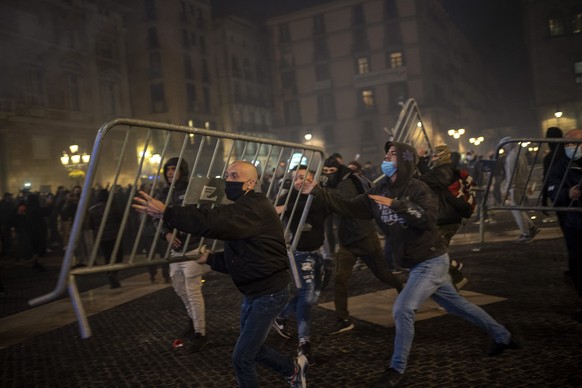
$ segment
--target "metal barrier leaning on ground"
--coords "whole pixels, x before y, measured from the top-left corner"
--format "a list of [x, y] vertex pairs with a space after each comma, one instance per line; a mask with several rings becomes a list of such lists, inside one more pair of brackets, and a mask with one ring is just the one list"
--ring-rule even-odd
[[[63, 295], [67, 287], [80, 328], [82, 338], [90, 338], [91, 332], [76, 282], [77, 276], [183, 261], [194, 259], [185, 255], [190, 235], [183, 245], [182, 255], [170, 258], [170, 245], [166, 249], [164, 258], [154, 259], [161, 228], [160, 222], [145, 252], [138, 252], [138, 247], [143, 247], [144, 229], [147, 217], [142, 217], [137, 228], [135, 220], [137, 213], [130, 207], [141, 183], [151, 184], [150, 195], [155, 194], [165, 160], [178, 156], [178, 166], [185, 161], [190, 167], [190, 174], [183, 205], [214, 206], [227, 202], [224, 193], [224, 176], [227, 166], [236, 160], [246, 160], [256, 164], [260, 177], [256, 187], [266, 189], [266, 195], [274, 203], [282, 196], [287, 196], [285, 203], [289, 206], [296, 206], [288, 200], [293, 188], [284, 192], [284, 183], [291, 179], [292, 167], [302, 163], [315, 172], [314, 179], [319, 180], [324, 160], [324, 150], [318, 147], [212, 130], [125, 118], [118, 118], [105, 123], [98, 131], [93, 148], [83, 188], [56, 287], [52, 292], [28, 301], [33, 306], [53, 301]], [[74, 253], [90, 203], [92, 189], [96, 184], [109, 188], [109, 194], [99, 228], [96, 232], [94, 245], [86, 267], [72, 268]], [[109, 262], [104, 265], [95, 264], [107, 218], [113, 216], [111, 210], [114, 203], [124, 210], [120, 227]], [[312, 200], [310, 195], [302, 214], [295, 214], [294, 207], [292, 217], [301, 217], [297, 230], [290, 233], [290, 221], [286, 227], [285, 236], [294, 236], [288, 243], [288, 255], [296, 286], [301, 287], [293, 255]], [[122, 263], [115, 263], [115, 257], [123, 243], [126, 249], [131, 246]], [[217, 248], [217, 241], [202, 239], [201, 243]], [[129, 191], [121, 197], [119, 189], [125, 185]], [[166, 206], [171, 198], [172, 186], [166, 200]]]
[[[549, 144], [563, 144], [572, 143], [582, 148], [582, 140], [578, 139], [550, 138], [510, 138], [502, 141], [498, 144], [494, 160], [496, 164], [505, 162], [499, 158], [503, 153], [504, 146], [514, 144], [518, 145], [517, 158], [524, 153], [528, 153], [528, 167], [526, 182], [515, 188], [514, 197], [521, 199], [515, 206], [509, 203], [511, 184], [516, 178], [515, 170], [518, 164], [505, 179], [510, 181], [506, 189], [501, 195], [501, 204], [487, 205], [492, 185], [494, 181], [494, 173], [490, 174], [485, 187], [482, 200], [478, 205], [480, 209], [479, 231], [480, 235], [480, 243], [484, 243], [485, 227], [484, 229], [485, 210], [496, 210], [509, 211], [516, 210], [525, 211], [582, 212], [582, 208], [573, 206], [573, 201], [567, 206], [555, 206], [551, 203], [544, 207], [542, 200], [547, 182], [549, 172], [559, 160], [554, 153], [550, 161], [547, 175], [543, 177], [543, 160], [547, 150], [549, 150]], [[563, 186], [567, 177], [564, 174], [559, 186], [559, 191]], [[567, 169], [571, 168], [572, 160], [570, 159]], [[539, 190], [538, 194], [534, 193]]]

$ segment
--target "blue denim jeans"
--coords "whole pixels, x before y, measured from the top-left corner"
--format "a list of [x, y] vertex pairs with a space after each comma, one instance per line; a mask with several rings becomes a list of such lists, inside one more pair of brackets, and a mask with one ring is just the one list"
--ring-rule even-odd
[[255, 362], [259, 362], [285, 376], [291, 376], [294, 372], [294, 358], [283, 355], [264, 344], [274, 319], [289, 298], [289, 289], [287, 287], [273, 294], [254, 297], [244, 297], [241, 307], [240, 322], [240, 334], [233, 352], [232, 360], [236, 375], [239, 388], [252, 388], [259, 387], [259, 382], [256, 372]]
[[396, 326], [394, 345], [394, 351], [390, 366], [399, 372], [404, 373], [414, 334], [414, 321], [416, 312], [426, 300], [430, 297], [445, 309], [449, 313], [456, 315], [483, 329], [498, 343], [509, 343], [511, 335], [508, 330], [497, 322], [481, 308], [471, 303], [459, 294], [451, 282], [449, 271], [450, 260], [448, 253], [420, 263], [411, 268], [408, 281], [396, 300], [393, 309], [393, 315]]
[[306, 252], [296, 251], [294, 255], [302, 286], [283, 309], [279, 316], [286, 319], [293, 314], [296, 316], [299, 342], [310, 341], [310, 329], [309, 325], [311, 312], [311, 306], [318, 302], [321, 291], [324, 273], [323, 266], [323, 257], [318, 251], [310, 252]]

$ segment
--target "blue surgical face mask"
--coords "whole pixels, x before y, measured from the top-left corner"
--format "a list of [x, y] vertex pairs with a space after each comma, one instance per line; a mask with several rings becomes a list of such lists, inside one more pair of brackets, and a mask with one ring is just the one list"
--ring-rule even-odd
[[577, 160], [581, 158], [582, 158], [582, 145], [580, 145], [576, 150], [576, 146], [569, 147], [565, 147], [565, 153], [567, 157], [573, 160]]
[[383, 160], [381, 167], [382, 172], [386, 175], [386, 176], [391, 177], [396, 173], [397, 169], [397, 168], [394, 162], [384, 161]]

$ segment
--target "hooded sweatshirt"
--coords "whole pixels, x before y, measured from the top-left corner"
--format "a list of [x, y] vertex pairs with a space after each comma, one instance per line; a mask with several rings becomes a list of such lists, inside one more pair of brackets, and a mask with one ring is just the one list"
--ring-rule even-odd
[[[183, 159], [180, 161], [178, 157], [174, 157], [167, 160], [163, 167], [162, 172], [165, 180], [168, 185], [154, 195], [155, 198], [163, 202], [165, 202], [169, 195], [171, 196], [167, 204], [171, 206], [181, 206], [185, 197], [188, 186], [189, 172], [189, 167], [187, 162]], [[172, 182], [167, 175], [167, 171], [169, 166], [179, 167], [175, 170], [179, 171], [179, 177], [173, 181], [173, 189], [172, 186]], [[166, 242], [165, 234], [173, 232], [173, 228], [166, 223], [162, 223], [160, 237]], [[196, 248], [200, 240], [199, 237], [192, 236], [186, 249], [188, 251]], [[183, 244], [186, 240], [188, 234], [178, 231], [176, 236]], [[160, 221], [154, 220], [155, 224]]]
[[404, 143], [393, 143], [397, 153], [397, 170], [395, 182], [386, 177], [367, 193], [393, 198], [392, 206], [388, 207], [377, 203], [364, 194], [359, 195], [351, 199], [344, 199], [325, 189], [316, 187], [311, 194], [321, 197], [334, 211], [357, 218], [373, 218], [384, 233], [388, 236], [392, 249], [393, 258], [398, 265], [405, 268], [409, 268], [419, 263], [439, 256], [447, 252], [446, 247], [437, 228], [437, 199], [431, 189], [424, 183], [413, 177], [416, 166], [416, 153], [414, 148]]

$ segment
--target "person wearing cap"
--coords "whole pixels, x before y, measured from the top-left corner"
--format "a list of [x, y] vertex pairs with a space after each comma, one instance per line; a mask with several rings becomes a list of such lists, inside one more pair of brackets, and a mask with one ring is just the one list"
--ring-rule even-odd
[[[436, 195], [438, 199], [437, 225], [447, 247], [449, 246], [452, 238], [460, 228], [463, 218], [461, 214], [465, 207], [469, 206], [465, 201], [454, 196], [449, 190], [449, 186], [457, 180], [457, 173], [454, 168], [451, 161], [451, 152], [445, 144], [435, 147], [432, 157], [432, 168], [418, 178], [428, 185]], [[468, 281], [461, 271], [463, 265], [457, 260], [451, 260], [451, 264], [450, 271], [453, 283], [457, 289], [462, 288]]]
[[372, 387], [393, 387], [400, 384], [404, 376], [414, 336], [414, 324], [416, 312], [428, 298], [432, 298], [448, 312], [465, 319], [487, 332], [492, 339], [486, 353], [495, 357], [508, 349], [514, 349], [520, 347], [509, 331], [495, 320], [481, 308], [471, 303], [459, 294], [452, 283], [449, 271], [450, 261], [446, 246], [437, 227], [437, 200], [431, 189], [423, 182], [414, 177], [417, 160], [417, 155], [414, 148], [407, 144], [395, 142], [390, 145], [382, 164], [382, 171], [387, 176], [380, 181], [368, 192], [349, 199], [344, 199], [327, 189], [320, 187], [313, 183], [304, 185], [303, 192], [320, 198], [336, 212], [354, 217], [365, 219], [373, 218], [389, 238], [395, 260], [401, 266], [410, 270], [406, 285], [397, 297], [393, 307], [393, 317], [395, 321], [394, 349], [389, 366]]
[[[503, 146], [506, 155], [504, 161], [505, 179], [502, 185], [502, 191], [503, 199], [507, 201], [510, 206], [521, 206], [527, 204], [527, 199], [526, 192], [529, 173], [528, 163], [525, 154], [521, 149], [520, 144], [516, 142], [509, 142]], [[511, 210], [512, 215], [521, 233], [521, 234], [514, 242], [521, 243], [530, 243], [540, 231], [534, 224], [528, 216], [526, 211], [520, 210]], [[511, 140], [510, 136], [500, 140], [500, 144]]]

